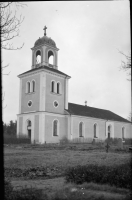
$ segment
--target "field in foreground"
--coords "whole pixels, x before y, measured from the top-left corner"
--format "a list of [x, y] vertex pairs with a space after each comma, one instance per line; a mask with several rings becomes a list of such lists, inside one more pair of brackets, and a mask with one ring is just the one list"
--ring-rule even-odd
[[[128, 162], [131, 158], [131, 154], [127, 152], [123, 151], [116, 151], [112, 150], [108, 153], [105, 152], [105, 149], [90, 145], [86, 144], [80, 146], [79, 144], [70, 146], [64, 145], [59, 146], [55, 145], [40, 146], [26, 145], [16, 145], [6, 146], [4, 149], [4, 158], [5, 176], [10, 178], [11, 182], [15, 188], [25, 187], [32, 187], [36, 188], [41, 189], [50, 196], [57, 195], [57, 199], [77, 199], [77, 195], [81, 199], [121, 199], [128, 199], [127, 195], [131, 192], [126, 189], [119, 189], [114, 187], [108, 186], [101, 186], [97, 184], [87, 183], [84, 187], [84, 185], [67, 184], [65, 181], [64, 174], [65, 170], [69, 167], [74, 167], [78, 165], [94, 164], [111, 166], [115, 165], [119, 165]], [[72, 195], [73, 197], [69, 196]]]

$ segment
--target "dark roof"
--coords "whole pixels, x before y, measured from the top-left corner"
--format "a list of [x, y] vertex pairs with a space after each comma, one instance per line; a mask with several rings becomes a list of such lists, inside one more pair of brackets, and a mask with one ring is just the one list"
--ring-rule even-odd
[[103, 119], [108, 120], [123, 122], [131, 123], [131, 122], [112, 112], [108, 110], [100, 109], [87, 106], [80, 105], [71, 103], [68, 103], [68, 109], [67, 111], [72, 115], [77, 115], [90, 117]]
[[[51, 71], [62, 75], [67, 76], [70, 78], [70, 76], [56, 69], [49, 67], [45, 66], [41, 66], [41, 67], [34, 68], [19, 75], [18, 76], [26, 74], [30, 72], [36, 71], [41, 69], [45, 69]], [[52, 66], [51, 64], [50, 66]]]

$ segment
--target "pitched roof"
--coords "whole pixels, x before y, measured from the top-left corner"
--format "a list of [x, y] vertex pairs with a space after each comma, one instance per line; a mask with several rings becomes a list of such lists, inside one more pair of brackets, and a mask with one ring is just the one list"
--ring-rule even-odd
[[[67, 76], [70, 78], [72, 78], [70, 76], [56, 69], [49, 67], [48, 67], [44, 65], [44, 66], [39, 67], [35, 68], [34, 68], [23, 73], [18, 75], [19, 78], [20, 75], [24, 75], [30, 72], [37, 71], [41, 69], [45, 69], [51, 71], [62, 75]], [[52, 66], [51, 64], [50, 66]]]
[[103, 119], [108, 120], [123, 122], [131, 123], [131, 122], [112, 112], [108, 110], [100, 109], [87, 106], [80, 105], [71, 103], [68, 103], [68, 109], [67, 111], [72, 115], [77, 115], [90, 117]]

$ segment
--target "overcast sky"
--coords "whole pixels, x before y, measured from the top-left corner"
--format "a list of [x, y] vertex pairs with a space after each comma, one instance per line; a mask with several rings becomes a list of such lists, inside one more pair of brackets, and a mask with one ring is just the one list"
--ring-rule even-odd
[[118, 49], [128, 55], [130, 52], [130, 12], [129, 1], [57, 1], [51, 1], [47, 2], [27, 2], [25, 7], [17, 9], [18, 18], [21, 14], [25, 18], [20, 28], [20, 36], [11, 41], [15, 47], [20, 46], [24, 43], [22, 50], [12, 51], [3, 51], [2, 54], [4, 64], [9, 64], [9, 67], [4, 70], [4, 74], [10, 72], [9, 76], [3, 76], [3, 90], [5, 94], [4, 106], [6, 106], [3, 110], [3, 121], [7, 123], [11, 120], [16, 120], [17, 118], [19, 103], [19, 80], [18, 75], [31, 69], [32, 53], [31, 48], [33, 47], [36, 40], [44, 35], [43, 29], [45, 25], [48, 27], [47, 32], [47, 36], [51, 37], [56, 43], [57, 47], [60, 49], [58, 55], [58, 69], [63, 72], [71, 76], [69, 83], [69, 102], [84, 105], [85, 100], [87, 100], [87, 105], [93, 107], [109, 110], [125, 118], [128, 117], [131, 110], [131, 86], [130, 81], [127, 81], [127, 76], [126, 72], [120, 70], [121, 60], [125, 61], [125, 57], [119, 53]]

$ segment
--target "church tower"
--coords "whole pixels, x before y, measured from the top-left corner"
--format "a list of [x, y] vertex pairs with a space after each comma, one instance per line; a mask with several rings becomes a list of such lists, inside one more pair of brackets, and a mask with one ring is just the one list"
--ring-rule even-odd
[[[51, 38], [47, 37], [46, 32], [47, 27], [45, 25], [44, 29], [44, 36], [36, 40], [32, 49], [31, 47], [32, 53], [32, 65], [30, 70], [19, 75], [20, 81], [19, 104], [19, 113], [17, 116], [17, 136], [19, 137], [23, 136], [31, 138], [31, 143], [40, 143], [42, 144], [46, 142], [59, 142], [59, 140], [67, 134], [67, 128], [68, 120], [67, 116], [68, 102], [68, 80], [71, 78], [68, 75], [58, 70], [58, 49], [55, 42]], [[52, 64], [50, 59], [52, 58]]]
[[[44, 36], [38, 39], [35, 43], [33, 48], [31, 48], [32, 50], [32, 69], [33, 69], [42, 65], [48, 66], [54, 68], [54, 69], [58, 69], [58, 50], [60, 50], [56, 47], [56, 43], [50, 38], [46, 36], [46, 31], [47, 27], [45, 26], [43, 30], [44, 30]], [[53, 59], [53, 65], [49, 64], [49, 59], [52, 55]]]

